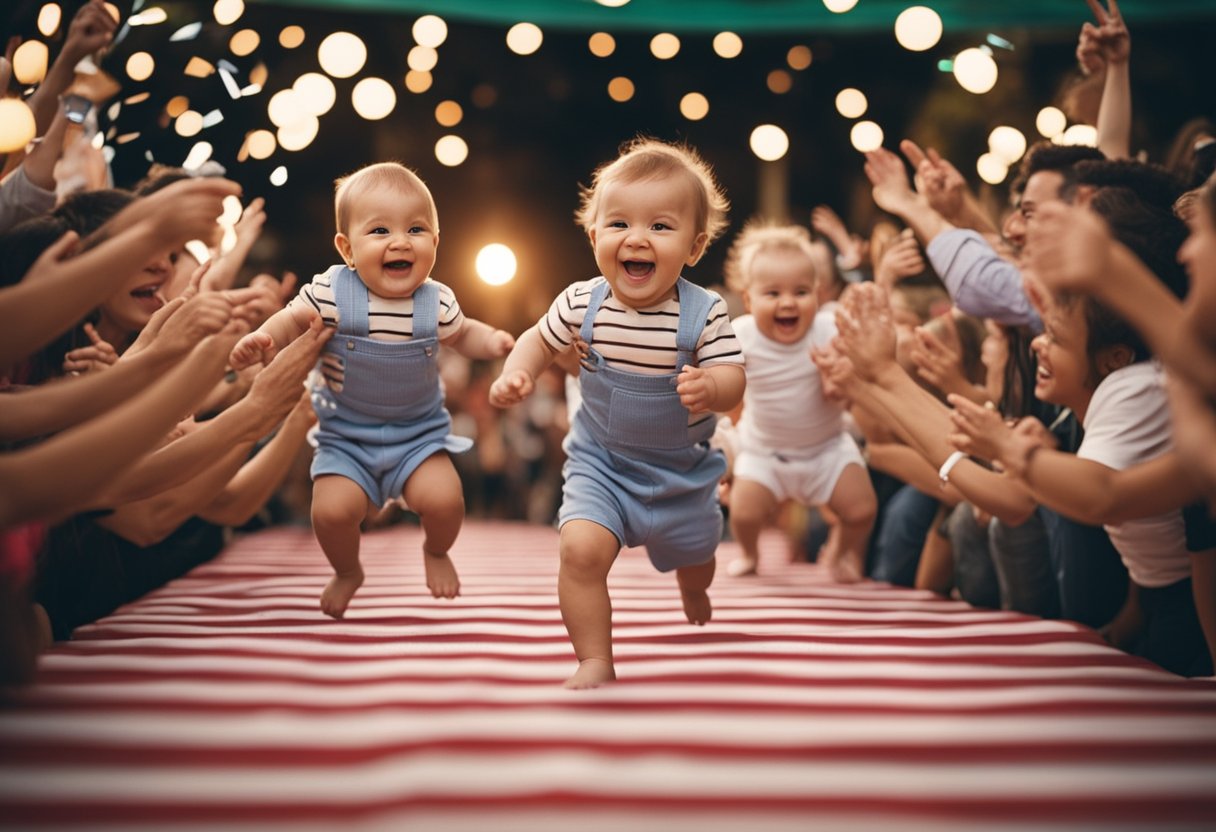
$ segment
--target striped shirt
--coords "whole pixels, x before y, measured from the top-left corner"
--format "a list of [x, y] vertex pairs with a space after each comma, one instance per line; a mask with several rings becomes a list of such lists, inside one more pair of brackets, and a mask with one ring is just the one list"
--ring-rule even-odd
[[[680, 314], [678, 298], [673, 298], [653, 307], [636, 310], [615, 301], [610, 289], [594, 320], [592, 345], [611, 367], [640, 374], [661, 375], [675, 371], [677, 358], [676, 339]], [[553, 303], [546, 314], [538, 323], [538, 331], [551, 348], [559, 352], [569, 348], [579, 334], [593, 287], [606, 279], [602, 276], [570, 285]], [[697, 365], [703, 367], [731, 364], [743, 365], [743, 353], [731, 326], [727, 307], [723, 299], [716, 296], [696, 349]]]
[[[414, 298], [385, 298], [377, 295], [369, 290], [368, 338], [378, 340], [398, 342], [412, 340]], [[306, 306], [317, 311], [327, 326], [337, 326], [339, 319], [338, 309], [328, 273], [321, 273], [303, 286], [288, 308]], [[438, 339], [442, 342], [447, 341], [459, 334], [464, 322], [464, 315], [452, 290], [442, 283], [433, 280], [439, 291]], [[322, 359], [322, 371], [329, 385], [336, 390], [341, 390], [343, 368], [337, 356], [326, 352]]]

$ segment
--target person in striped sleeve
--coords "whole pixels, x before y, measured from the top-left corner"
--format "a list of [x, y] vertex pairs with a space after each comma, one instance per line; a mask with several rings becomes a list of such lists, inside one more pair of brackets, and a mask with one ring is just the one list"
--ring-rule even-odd
[[681, 270], [696, 264], [711, 241], [723, 232], [728, 204], [708, 165], [691, 148], [640, 138], [624, 147], [620, 157], [596, 170], [591, 187], [584, 190], [578, 219], [588, 235], [601, 276], [572, 284], [553, 303], [544, 317], [521, 336], [490, 391], [491, 402], [500, 408], [514, 405], [533, 393], [537, 376], [561, 354], [578, 351], [582, 400], [563, 446], [567, 457], [560, 521], [559, 603], [579, 664], [565, 686], [584, 689], [615, 680], [607, 574], [622, 547], [645, 546], [652, 564], [662, 572], [675, 571], [687, 620], [701, 626], [711, 618], [709, 590], [723, 521], [715, 492], [726, 465], [722, 453], [708, 444], [719, 413], [731, 410], [740, 402], [745, 386], [743, 359], [723, 298], [682, 278]]

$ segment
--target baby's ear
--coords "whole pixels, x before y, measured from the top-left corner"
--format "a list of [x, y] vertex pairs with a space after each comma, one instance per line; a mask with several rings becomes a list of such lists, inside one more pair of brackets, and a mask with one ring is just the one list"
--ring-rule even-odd
[[688, 258], [685, 263], [689, 266], [693, 266], [700, 260], [706, 249], [709, 241], [707, 232], [701, 232], [695, 239]]
[[338, 232], [334, 238], [335, 247], [342, 258], [348, 267], [353, 268], [352, 257], [352, 247], [349, 239], [343, 232]]

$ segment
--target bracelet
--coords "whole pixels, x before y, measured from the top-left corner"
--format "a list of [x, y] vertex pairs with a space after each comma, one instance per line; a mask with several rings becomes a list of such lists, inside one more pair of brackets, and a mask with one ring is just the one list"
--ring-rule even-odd
[[968, 456], [963, 451], [955, 450], [944, 462], [938, 472], [938, 476], [943, 489], [949, 482], [949, 476], [952, 470], [959, 462]]

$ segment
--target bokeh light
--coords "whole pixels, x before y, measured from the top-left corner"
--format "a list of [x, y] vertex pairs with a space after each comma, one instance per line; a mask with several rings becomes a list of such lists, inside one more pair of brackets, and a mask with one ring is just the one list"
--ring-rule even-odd
[[811, 66], [813, 58], [812, 52], [810, 48], [804, 45], [796, 45], [788, 50], [786, 57], [787, 64], [792, 69], [799, 71], [805, 70]]
[[292, 88], [296, 95], [296, 100], [303, 111], [307, 113], [318, 117], [329, 111], [336, 101], [336, 89], [332, 81], [327, 76], [320, 73], [310, 72], [302, 75], [293, 83]]
[[372, 77], [361, 79], [352, 90], [352, 104], [356, 112], [363, 118], [371, 121], [383, 119], [392, 112], [396, 104], [396, 94], [391, 84], [383, 79]]
[[896, 40], [903, 47], [911, 51], [925, 51], [936, 45], [941, 40], [943, 25], [940, 17], [933, 9], [923, 6], [912, 6], [901, 12], [896, 19], [894, 29]]
[[978, 157], [976, 167], [978, 173], [982, 180], [991, 185], [997, 185], [1004, 181], [1008, 172], [1008, 165], [994, 153], [985, 153]]
[[1016, 162], [1024, 155], [1027, 145], [1026, 137], [1014, 127], [1003, 125], [993, 129], [989, 135], [988, 140], [989, 150], [1008, 166]]
[[353, 76], [363, 68], [367, 58], [367, 49], [363, 41], [357, 36], [348, 32], [335, 32], [326, 37], [321, 43], [318, 50], [318, 59], [323, 70], [332, 77], [345, 78]]
[[823, 0], [825, 7], [830, 11], [834, 13], [844, 13], [849, 11], [856, 6], [858, 0]]
[[463, 110], [460, 104], [455, 101], [449, 100], [439, 102], [435, 109], [435, 118], [438, 124], [445, 127], [452, 127], [460, 123], [463, 117]]
[[690, 92], [682, 97], [680, 104], [680, 112], [686, 118], [693, 121], [701, 120], [709, 113], [709, 103], [706, 97], [702, 94], [698, 92]]
[[174, 128], [176, 133], [183, 137], [191, 137], [198, 134], [203, 129], [203, 118], [202, 114], [194, 110], [188, 109], [179, 116], [175, 121]]
[[445, 135], [438, 140], [435, 145], [435, 156], [440, 163], [449, 167], [454, 167], [463, 163], [468, 155], [468, 147], [466, 142], [457, 135]]
[[250, 133], [246, 139], [246, 143], [250, 156], [258, 160], [269, 158], [274, 152], [277, 146], [277, 140], [274, 134], [263, 128]]
[[792, 87], [793, 80], [791, 75], [785, 70], [777, 69], [770, 72], [766, 79], [766, 83], [769, 90], [776, 94], [784, 94], [789, 92]]
[[448, 28], [446, 22], [441, 18], [431, 13], [418, 18], [413, 25], [412, 34], [417, 44], [424, 47], [437, 48], [445, 41], [448, 34]]
[[48, 69], [49, 49], [42, 41], [30, 40], [20, 44], [14, 52], [12, 60], [13, 66], [12, 71], [18, 82], [22, 84], [38, 84], [44, 79]]
[[[183, 71], [184, 74], [191, 77], [202, 78], [208, 77], [216, 71], [215, 66], [206, 60], [197, 56], [191, 57]], [[254, 74], [251, 71], [251, 80]]]
[[279, 34], [279, 42], [282, 47], [286, 49], [293, 49], [298, 47], [303, 44], [305, 37], [305, 32], [303, 28], [297, 25], [289, 25], [281, 30]]
[[839, 113], [846, 118], [858, 118], [864, 114], [869, 106], [866, 96], [859, 90], [855, 88], [845, 88], [838, 93], [835, 99], [835, 105]]
[[984, 94], [992, 89], [998, 79], [998, 67], [990, 55], [978, 48], [968, 48], [961, 51], [953, 60], [953, 73], [961, 86], [966, 90], [975, 94]]
[[37, 27], [40, 33], [45, 37], [51, 37], [58, 29], [62, 19], [62, 11], [60, 6], [56, 3], [46, 3], [41, 8], [37, 20]]
[[493, 243], [485, 246], [480, 250], [475, 259], [475, 269], [480, 279], [485, 283], [492, 286], [498, 286], [506, 284], [515, 276], [517, 269], [517, 260], [512, 250], [506, 245], [499, 243]]
[[36, 134], [36, 124], [32, 109], [23, 101], [16, 98], [1, 98], [0, 103], [0, 153], [8, 153], [18, 151], [26, 147]]
[[279, 146], [288, 151], [299, 151], [308, 146], [315, 138], [319, 130], [319, 122], [316, 117], [306, 115], [288, 126], [279, 128], [276, 135]]
[[159, 7], [152, 7], [139, 12], [128, 19], [128, 24], [134, 26], [154, 25], [165, 22], [168, 18], [167, 12], [163, 9]]
[[1035, 125], [1039, 133], [1045, 138], [1052, 139], [1064, 132], [1067, 125], [1067, 118], [1064, 112], [1055, 106], [1047, 106], [1040, 110], [1036, 117]]
[[434, 48], [423, 46], [415, 46], [409, 50], [407, 57], [407, 64], [412, 70], [424, 72], [428, 72], [434, 69], [438, 61], [438, 53]]
[[631, 0], [595, 0], [596, 3], [602, 6], [613, 8], [621, 7], [627, 4]]
[[280, 165], [273, 170], [269, 177], [269, 180], [272, 185], [276, 187], [280, 187], [286, 183], [288, 179], [288, 172], [285, 166]]
[[612, 79], [608, 85], [608, 94], [612, 100], [621, 103], [628, 101], [632, 98], [635, 92], [635, 87], [633, 82], [628, 78], [623, 76], [619, 76]]
[[865, 120], [855, 123], [850, 132], [850, 141], [855, 149], [863, 153], [875, 150], [882, 146], [884, 135], [882, 128], [874, 121]]
[[260, 44], [260, 36], [254, 29], [243, 29], [234, 34], [229, 42], [229, 48], [235, 55], [242, 56], [247, 56], [256, 50]]
[[241, 17], [245, 9], [243, 0], [217, 0], [213, 8], [214, 19], [221, 25], [229, 25], [233, 23]]
[[718, 32], [714, 37], [714, 51], [719, 58], [737, 58], [743, 51], [743, 39], [733, 32]]
[[1065, 145], [1096, 147], [1097, 143], [1097, 132], [1094, 126], [1083, 124], [1073, 124], [1053, 140], [1057, 143]]
[[179, 95], [173, 97], [166, 105], [165, 111], [168, 116], [175, 119], [189, 108], [189, 99], [185, 96]]
[[411, 92], [417, 94], [423, 93], [430, 89], [433, 83], [433, 75], [429, 72], [422, 72], [414, 70], [410, 70], [406, 75], [404, 81], [406, 88]]
[[649, 48], [654, 57], [661, 60], [667, 60], [673, 58], [679, 52], [681, 44], [679, 39], [676, 35], [669, 33], [661, 33], [656, 35], [651, 39]]
[[785, 131], [776, 125], [770, 124], [764, 124], [756, 127], [750, 134], [749, 143], [750, 148], [757, 157], [765, 161], [776, 161], [785, 156], [789, 147], [789, 138]]
[[181, 167], [188, 171], [195, 171], [211, 158], [213, 152], [213, 148], [212, 144], [206, 141], [198, 141], [191, 149], [186, 158], [182, 163]]
[[610, 34], [603, 32], [596, 32], [589, 37], [588, 46], [591, 53], [597, 57], [607, 57], [613, 54], [616, 48], [616, 42], [614, 37]]
[[509, 49], [513, 52], [520, 55], [530, 55], [539, 49], [543, 41], [543, 33], [537, 25], [527, 22], [522, 22], [516, 24], [509, 29], [506, 36], [506, 42]]
[[269, 100], [267, 104], [268, 119], [276, 126], [281, 128], [292, 124], [310, 115], [302, 96], [292, 88], [288, 88], [275, 93]]

